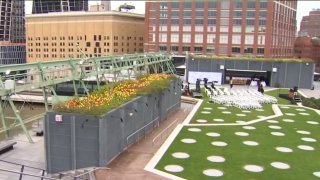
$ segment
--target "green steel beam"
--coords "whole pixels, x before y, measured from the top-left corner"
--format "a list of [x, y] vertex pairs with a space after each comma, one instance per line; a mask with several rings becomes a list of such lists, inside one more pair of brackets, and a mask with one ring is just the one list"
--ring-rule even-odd
[[[126, 73], [128, 78], [130, 79], [133, 71], [135, 77], [143, 73], [150, 73], [150, 71], [157, 72], [174, 73], [174, 69], [171, 57], [169, 54], [156, 53], [139, 53], [134, 54], [117, 55], [102, 57], [97, 57], [89, 58], [85, 57], [81, 59], [73, 59], [54, 61], [32, 63], [13, 65], [4, 65], [0, 67], [0, 119], [3, 126], [0, 132], [6, 132], [7, 137], [9, 134], [9, 130], [20, 125], [30, 142], [33, 142], [29, 134], [19, 113], [10, 97], [13, 94], [24, 91], [41, 88], [45, 99], [45, 106], [47, 111], [49, 111], [47, 97], [47, 93], [51, 91], [55, 97], [57, 97], [56, 93], [52, 86], [64, 82], [73, 81], [73, 86], [75, 90], [75, 95], [77, 95], [77, 89], [74, 82], [75, 80], [79, 80], [86, 93], [90, 94], [84, 83], [85, 79], [94, 77], [97, 82], [98, 88], [100, 83], [99, 75], [106, 81], [107, 81], [105, 74], [112, 74], [115, 81]], [[15, 115], [15, 123], [9, 126], [7, 125], [6, 120], [10, 118], [4, 115], [4, 108], [6, 103], [9, 103]], [[5, 83], [13, 83], [13, 89], [5, 87]]]

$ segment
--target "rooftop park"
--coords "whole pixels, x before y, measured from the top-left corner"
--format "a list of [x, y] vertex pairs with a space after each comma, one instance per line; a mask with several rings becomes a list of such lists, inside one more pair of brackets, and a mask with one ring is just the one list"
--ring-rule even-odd
[[[214, 178], [227, 179], [319, 179], [320, 175], [320, 162], [319, 149], [320, 133], [319, 129], [320, 125], [319, 111], [303, 106], [294, 105], [288, 100], [279, 97], [278, 94], [283, 91], [272, 90], [264, 93], [276, 97], [278, 100], [277, 104], [264, 104], [262, 109], [251, 109], [243, 110], [236, 107], [228, 106], [221, 104], [212, 103], [207, 95], [203, 93], [203, 101], [191, 119], [189, 123], [185, 123], [177, 128], [164, 144], [154, 157], [155, 161], [150, 161], [151, 171], [158, 173], [170, 178], [179, 179], [210, 179]], [[226, 111], [231, 113], [222, 113]]]

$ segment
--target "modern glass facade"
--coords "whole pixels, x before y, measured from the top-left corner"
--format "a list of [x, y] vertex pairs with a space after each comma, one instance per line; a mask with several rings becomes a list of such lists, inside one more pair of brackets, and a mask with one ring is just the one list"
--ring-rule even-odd
[[182, 54], [187, 51], [199, 54], [236, 56], [240, 55], [253, 56], [275, 57], [292, 56], [296, 25], [296, 11], [297, 1], [279, 1], [257, 0], [212, 0], [194, 1], [178, 1], [146, 2], [146, 20], [147, 42], [144, 47], [148, 51], [165, 51], [172, 52], [176, 54]]
[[33, 0], [33, 3], [32, 14], [37, 14], [53, 12], [60, 12], [79, 11], [88, 11], [88, 0]]
[[1, 9], [0, 18], [0, 64], [18, 64], [26, 62], [25, 33], [25, 19], [24, 21], [25, 13], [25, 8], [24, 1], [0, 0]]

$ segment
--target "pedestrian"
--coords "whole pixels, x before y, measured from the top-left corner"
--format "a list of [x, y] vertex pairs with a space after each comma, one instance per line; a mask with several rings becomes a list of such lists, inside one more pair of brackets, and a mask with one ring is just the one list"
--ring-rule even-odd
[[230, 89], [232, 89], [233, 85], [233, 81], [231, 76], [230, 78], [230, 82], [229, 80], [230, 85]]
[[260, 90], [261, 94], [264, 94], [264, 89], [262, 83], [260, 83]]

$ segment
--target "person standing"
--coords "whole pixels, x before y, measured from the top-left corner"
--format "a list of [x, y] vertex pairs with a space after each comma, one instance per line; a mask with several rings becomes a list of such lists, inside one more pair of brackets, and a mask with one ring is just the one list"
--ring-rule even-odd
[[230, 78], [230, 82], [229, 80], [230, 85], [230, 89], [232, 89], [233, 85], [233, 81], [231, 76]]

